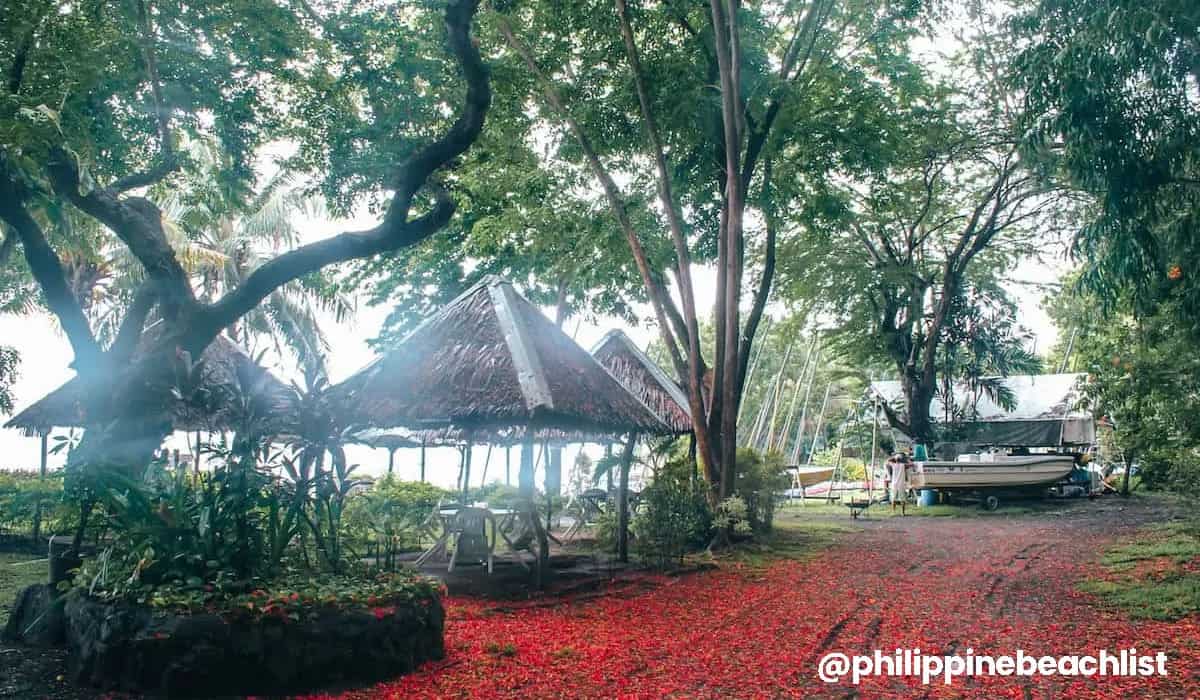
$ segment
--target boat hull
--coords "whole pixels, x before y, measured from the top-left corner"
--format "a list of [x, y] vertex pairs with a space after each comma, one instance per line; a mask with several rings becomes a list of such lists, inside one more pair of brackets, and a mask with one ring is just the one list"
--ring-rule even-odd
[[793, 483], [795, 487], [808, 487], [830, 479], [834, 471], [834, 467], [799, 467], [792, 470]]
[[917, 469], [911, 480], [913, 488], [943, 490], [962, 489], [1007, 488], [1052, 484], [1066, 477], [1074, 467], [1074, 459], [1069, 456], [1050, 455], [1000, 459], [993, 462], [947, 462], [935, 461], [927, 462]]

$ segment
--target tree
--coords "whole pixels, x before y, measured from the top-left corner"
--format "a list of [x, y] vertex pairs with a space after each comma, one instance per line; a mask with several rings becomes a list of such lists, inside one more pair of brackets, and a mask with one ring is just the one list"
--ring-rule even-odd
[[[502, 6], [493, 23], [506, 50], [498, 60], [515, 77], [510, 86], [525, 90], [539, 106], [540, 123], [553, 127], [552, 156], [589, 175], [603, 193], [603, 202], [626, 242], [671, 364], [687, 389], [700, 460], [715, 499], [733, 494], [738, 410], [752, 344], [772, 287], [778, 217], [838, 160], [852, 160], [865, 139], [881, 82], [908, 79], [903, 51], [917, 3], [822, 0], [792, 4], [743, 5], [719, 0], [706, 4], [604, 2], [596, 0], [565, 6], [544, 1]], [[712, 318], [716, 333], [711, 345], [703, 343], [692, 275], [693, 264], [715, 264], [718, 295]], [[637, 222], [643, 208], [654, 214], [647, 227]]]
[[[1104, 308], [1099, 294], [1080, 284], [1080, 272], [1069, 277], [1062, 291], [1045, 299], [1044, 306], [1060, 328], [1069, 329], [1055, 350], [1069, 368], [1087, 373], [1081, 386], [1085, 405], [1095, 413], [1101, 426], [1111, 429], [1110, 442], [1126, 470], [1121, 489], [1128, 494], [1131, 468], [1137, 463], [1142, 482], [1152, 488], [1169, 488], [1192, 494], [1200, 493], [1200, 470], [1196, 466], [1200, 450], [1200, 360], [1195, 356], [1192, 330], [1176, 321], [1181, 311], [1164, 303], [1151, 314], [1140, 313], [1132, 299], [1123, 300], [1120, 306]], [[1071, 345], [1070, 357], [1065, 356], [1067, 344]], [[1082, 339], [1071, 344], [1070, 336]]]
[[1000, 280], [1034, 241], [1045, 242], [1070, 219], [1072, 201], [1062, 187], [1022, 156], [1019, 111], [1001, 79], [1008, 64], [1008, 37], [992, 29], [1002, 25], [991, 12], [971, 3], [950, 20], [964, 27], [963, 49], [952, 61], [956, 84], [971, 84], [970, 92], [934, 83], [909, 98], [895, 100], [891, 132], [879, 140], [879, 166], [863, 179], [829, 187], [825, 197], [812, 201], [805, 213], [805, 236], [782, 250], [789, 298], [821, 307], [835, 320], [841, 346], [863, 362], [887, 361], [902, 383], [904, 407], [883, 406], [891, 425], [919, 442], [934, 441], [930, 404], [939, 389], [939, 371], [957, 356], [957, 347], [966, 337], [955, 328], [979, 310], [979, 302], [1006, 303]]
[[[415, 7], [333, 9], [306, 4], [300, 17], [287, 5], [261, 0], [237, 0], [189, 5], [93, 0], [50, 10], [40, 1], [10, 3], [0, 37], [0, 59], [5, 65], [7, 96], [0, 110], [0, 218], [17, 240], [48, 307], [58, 319], [75, 353], [74, 367], [90, 388], [88, 414], [111, 417], [109, 424], [87, 431], [70, 464], [142, 467], [169, 430], [170, 379], [227, 327], [242, 319], [279, 288], [331, 265], [396, 250], [423, 240], [446, 225], [456, 210], [445, 171], [478, 139], [491, 100], [488, 74], [470, 33], [477, 1], [450, 2], [441, 14], [445, 30], [436, 29], [436, 13]], [[227, 199], [250, 200], [258, 150], [273, 139], [292, 137], [300, 147], [287, 166], [299, 172], [322, 173], [318, 186], [338, 212], [369, 197], [381, 212], [378, 225], [294, 247], [262, 263], [212, 301], [202, 300], [166, 233], [161, 208], [139, 192], [160, 183], [181, 183], [193, 165], [178, 145], [185, 138], [221, 144], [220, 169], [213, 181]], [[111, 345], [102, 345], [69, 286], [60, 252], [45, 232], [70, 216], [84, 216], [111, 232], [138, 261], [144, 273]], [[133, 368], [127, 363], [152, 309], [164, 327], [160, 344]], [[354, 152], [332, 169], [318, 170], [323, 158], [344, 155]], [[380, 68], [381, 55], [397, 63]], [[451, 58], [438, 46], [445, 40]]]
[[1065, 0], [1041, 0], [1017, 18], [1015, 25], [1026, 47], [1010, 80], [1025, 93], [1025, 124], [1031, 135], [1027, 152], [1070, 177], [1072, 184], [1093, 196], [1096, 206], [1088, 221], [1077, 231], [1077, 252], [1088, 261], [1081, 280], [1107, 304], [1129, 295], [1147, 314], [1159, 299], [1172, 299], [1180, 320], [1200, 333], [1200, 287], [1190, 263], [1200, 256], [1200, 103], [1195, 96], [1200, 73], [1200, 6], [1188, 0], [1101, 0], [1081, 4]]

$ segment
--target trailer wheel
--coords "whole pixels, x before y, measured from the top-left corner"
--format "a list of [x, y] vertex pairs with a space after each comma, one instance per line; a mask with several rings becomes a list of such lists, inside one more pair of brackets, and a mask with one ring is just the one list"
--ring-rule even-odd
[[995, 495], [986, 495], [983, 499], [981, 504], [985, 511], [993, 511], [997, 510], [1000, 504], [999, 498]]

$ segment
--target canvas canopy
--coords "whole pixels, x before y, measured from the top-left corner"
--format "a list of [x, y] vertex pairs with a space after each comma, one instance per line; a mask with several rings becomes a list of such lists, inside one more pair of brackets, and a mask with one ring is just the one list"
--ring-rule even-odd
[[[1010, 409], [1005, 409], [985, 395], [977, 402], [975, 420], [955, 423], [963, 441], [977, 446], [1018, 447], [1090, 446], [1095, 440], [1095, 421], [1091, 413], [1078, 408], [1080, 374], [1023, 375], [1004, 378], [1001, 383], [1012, 392], [1016, 404]], [[870, 384], [870, 390], [883, 401], [896, 408], [902, 408], [905, 402], [900, 381], [878, 381]], [[935, 423], [940, 422], [946, 413], [942, 399], [935, 397], [931, 405], [931, 414]], [[955, 386], [955, 405], [962, 406], [969, 400], [965, 387]]]

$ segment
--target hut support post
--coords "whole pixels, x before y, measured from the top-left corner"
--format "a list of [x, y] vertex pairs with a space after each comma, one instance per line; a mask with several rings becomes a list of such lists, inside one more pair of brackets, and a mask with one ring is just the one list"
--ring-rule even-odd
[[462, 500], [465, 505], [469, 488], [471, 464], [473, 448], [473, 443], [469, 438], [463, 449], [461, 476], [461, 486]]
[[691, 466], [689, 482], [692, 487], [695, 487], [698, 477], [699, 466], [697, 460], [697, 445], [695, 433], [691, 432], [688, 436], [688, 460]]
[[505, 486], [511, 486], [511, 445], [505, 445]]
[[630, 517], [628, 500], [629, 480], [633, 456], [638, 436], [636, 432], [631, 432], [628, 438], [621, 458], [617, 497], [618, 521], [617, 558], [621, 562], [628, 562], [628, 547], [629, 523]]
[[195, 438], [195, 453], [193, 462], [194, 472], [196, 477], [199, 478], [200, 468], [201, 442], [201, 435], [200, 431], [196, 431]]
[[613, 471], [611, 461], [613, 450], [611, 443], [605, 443], [605, 461], [609, 464], [609, 468], [606, 471], [606, 492], [611, 495], [613, 491]]
[[[47, 475], [48, 457], [48, 446], [49, 428], [41, 433], [40, 438], [40, 456], [39, 479], [44, 481]], [[42, 503], [39, 497], [36, 503], [34, 516], [32, 537], [35, 545], [40, 541], [41, 535]]]
[[423, 437], [420, 448], [419, 473], [420, 482], [424, 482], [426, 478], [426, 443]]
[[489, 442], [485, 456], [485, 460], [481, 475], [480, 483], [481, 489], [486, 483], [486, 478], [492, 452], [493, 445]]
[[522, 445], [518, 478], [518, 486], [523, 509], [537, 540], [537, 565], [536, 569], [537, 585], [541, 586], [543, 582], [543, 575], [548, 565], [548, 539], [545, 531], [541, 524], [534, 501], [534, 451], [535, 447], [532, 426], [526, 432]]
[[878, 420], [879, 404], [878, 395], [873, 400], [872, 423], [872, 431], [870, 459], [867, 477], [867, 481], [868, 501], [873, 500], [873, 482], [876, 471], [876, 458], [877, 442]]
[[393, 476], [394, 472], [394, 459], [397, 448], [391, 446], [388, 450], [388, 462], [387, 473], [389, 477]]

